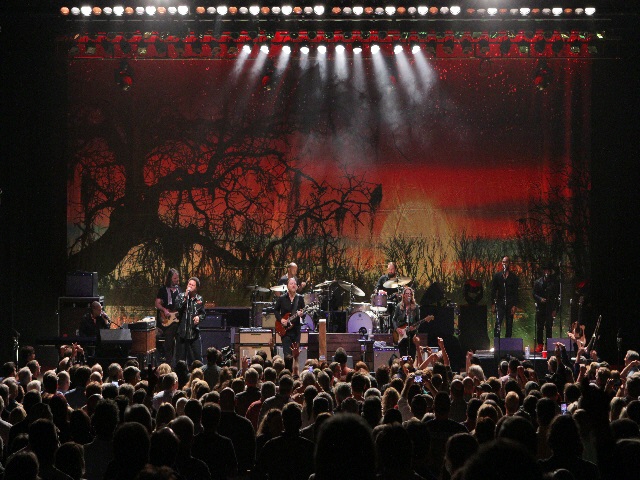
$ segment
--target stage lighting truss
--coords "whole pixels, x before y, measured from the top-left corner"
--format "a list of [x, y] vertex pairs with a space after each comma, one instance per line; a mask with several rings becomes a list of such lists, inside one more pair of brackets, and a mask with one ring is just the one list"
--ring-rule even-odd
[[271, 2], [267, 5], [260, 3], [246, 3], [236, 2], [228, 3], [193, 0], [187, 3], [174, 3], [170, 1], [161, 5], [154, 5], [154, 0], [143, 1], [135, 0], [114, 1], [111, 5], [92, 6], [90, 2], [72, 0], [66, 1], [64, 5], [58, 9], [61, 16], [85, 18], [111, 16], [128, 18], [197, 17], [249, 18], [255, 17], [342, 18], [435, 18], [456, 18], [461, 17], [472, 18], [495, 17], [532, 18], [557, 17], [568, 18], [597, 16], [596, 0], [585, 0], [581, 2], [568, 2], [571, 6], [540, 7], [540, 1], [531, 1], [530, 5], [514, 7], [506, 0], [491, 2], [485, 7], [483, 2], [463, 2], [437, 6], [413, 1], [383, 4], [371, 0], [339, 6], [329, 3], [306, 1], [304, 6], [294, 2], [275, 5]]

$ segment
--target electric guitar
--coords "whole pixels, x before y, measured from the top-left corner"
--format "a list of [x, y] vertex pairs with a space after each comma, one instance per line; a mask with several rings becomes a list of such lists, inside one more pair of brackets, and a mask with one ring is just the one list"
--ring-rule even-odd
[[417, 330], [418, 326], [424, 322], [428, 323], [434, 320], [434, 315], [429, 315], [410, 326], [406, 326], [408, 325], [406, 322], [398, 326], [392, 333], [394, 344], [397, 344], [405, 338], [411, 335], [411, 332]]
[[169, 315], [164, 315], [164, 311], [160, 310], [160, 319], [162, 327], [166, 328], [167, 327], [171, 325], [172, 323], [179, 322], [178, 313], [179, 312], [170, 312]]
[[293, 314], [287, 313], [282, 316], [282, 320], [287, 321], [287, 326], [283, 325], [281, 321], [276, 321], [275, 325], [275, 329], [278, 334], [282, 337], [290, 330], [295, 327], [299, 323], [292, 323], [297, 319], [303, 316], [312, 311], [318, 310], [318, 302], [313, 302], [303, 308], [301, 313], [296, 312]]

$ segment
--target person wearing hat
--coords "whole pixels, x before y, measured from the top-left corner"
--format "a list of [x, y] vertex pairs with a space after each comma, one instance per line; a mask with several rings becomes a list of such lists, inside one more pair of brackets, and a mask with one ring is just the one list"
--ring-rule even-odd
[[[557, 280], [553, 275], [554, 273], [553, 266], [549, 263], [543, 264], [543, 275], [534, 282], [533, 291], [533, 297], [535, 301], [536, 309], [536, 341], [537, 345], [535, 351], [540, 353], [544, 348], [544, 344], [547, 338], [552, 337], [553, 320], [555, 318], [558, 305], [559, 287]], [[543, 338], [543, 330], [545, 330], [546, 336]]]

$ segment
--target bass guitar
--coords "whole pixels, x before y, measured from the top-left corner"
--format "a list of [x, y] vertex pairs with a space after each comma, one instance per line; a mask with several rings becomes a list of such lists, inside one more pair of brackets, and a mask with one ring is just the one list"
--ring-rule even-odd
[[275, 330], [281, 337], [285, 336], [287, 332], [300, 323], [294, 323], [295, 320], [305, 315], [310, 312], [316, 311], [319, 307], [317, 302], [313, 302], [303, 308], [301, 313], [296, 312], [293, 314], [287, 313], [282, 316], [282, 320], [284, 320], [288, 323], [285, 325], [280, 321], [276, 321], [275, 326]]
[[392, 333], [394, 344], [397, 344], [405, 338], [413, 334], [411, 332], [416, 331], [419, 325], [420, 325], [424, 322], [428, 323], [434, 320], [434, 315], [429, 315], [410, 326], [406, 323], [399, 325]]

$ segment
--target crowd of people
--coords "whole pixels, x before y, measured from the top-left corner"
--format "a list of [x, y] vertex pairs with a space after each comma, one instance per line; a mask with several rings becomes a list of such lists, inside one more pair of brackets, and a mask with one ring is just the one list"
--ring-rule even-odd
[[485, 371], [477, 357], [469, 351], [464, 372], [452, 372], [442, 341], [438, 353], [420, 345], [419, 336], [413, 337], [418, 359], [398, 357], [370, 372], [364, 361], [349, 367], [346, 352], [338, 348], [331, 362], [309, 359], [300, 366], [298, 344], [292, 344], [291, 353], [283, 358], [261, 350], [250, 358], [241, 358], [239, 366], [221, 366], [221, 355], [213, 346], [206, 351], [206, 361], [142, 367], [132, 358], [122, 366], [115, 362], [106, 368], [79, 362], [79, 348], [63, 348], [58, 368], [43, 372], [31, 348], [24, 349], [18, 366], [10, 361], [1, 366], [0, 397], [0, 471], [5, 480], [132, 479], [413, 479], [637, 479], [640, 454], [640, 357], [636, 351], [627, 351], [624, 367], [617, 370], [581, 348], [573, 361], [560, 343], [547, 361], [548, 373], [539, 376], [530, 361], [513, 358], [499, 362], [498, 371]]

